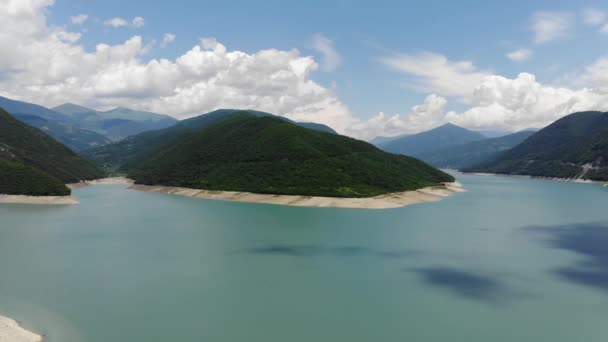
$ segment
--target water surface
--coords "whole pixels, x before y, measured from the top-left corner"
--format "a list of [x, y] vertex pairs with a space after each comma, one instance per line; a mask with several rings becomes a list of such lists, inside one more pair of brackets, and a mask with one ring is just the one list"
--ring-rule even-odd
[[364, 210], [290, 207], [204, 200], [127, 190], [122, 186], [94, 186], [74, 191], [81, 202], [78, 206], [45, 207], [20, 205], [0, 205], [0, 314], [13, 317], [35, 332], [47, 334], [49, 342], [168, 341], [195, 342], [204, 341], [333, 341], [607, 341], [608, 331], [608, 189], [596, 186], [517, 178], [456, 175], [468, 191], [437, 202], [387, 210]]

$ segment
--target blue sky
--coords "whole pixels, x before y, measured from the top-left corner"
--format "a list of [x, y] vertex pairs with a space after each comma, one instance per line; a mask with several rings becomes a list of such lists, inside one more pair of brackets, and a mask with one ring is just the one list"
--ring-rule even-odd
[[[58, 28], [82, 34], [72, 45], [82, 46], [88, 52], [94, 51], [97, 44], [120, 45], [134, 36], [140, 36], [144, 46], [149, 45], [149, 50], [136, 56], [140, 63], [163, 59], [174, 61], [198, 44], [201, 38], [214, 38], [229, 51], [240, 51], [252, 55], [262, 50], [275, 49], [282, 51], [297, 49], [300, 57], [312, 56], [320, 67], [306, 77], [332, 92], [342, 107], [347, 107], [349, 118], [367, 121], [385, 112], [385, 122], [389, 116], [399, 115], [399, 121], [383, 123], [382, 129], [353, 121], [342, 130], [370, 130], [364, 135], [383, 134], [391, 135], [428, 127], [407, 118], [416, 111], [411, 107], [429, 104], [431, 94], [441, 98], [433, 103], [441, 108], [441, 119], [434, 113], [419, 119], [437, 124], [448, 121], [474, 128], [498, 128], [514, 130], [547, 123], [548, 113], [581, 96], [577, 91], [586, 87], [596, 87], [585, 74], [590, 66], [599, 61], [606, 53], [607, 33], [600, 32], [608, 20], [599, 18], [591, 25], [587, 14], [591, 9], [599, 15], [608, 10], [608, 4], [592, 1], [585, 3], [566, 1], [523, 1], [501, 2], [478, 1], [336, 1], [329, 3], [322, 1], [293, 2], [281, 1], [196, 1], [192, 0], [156, 1], [91, 1], [57, 0], [52, 4], [37, 5], [47, 22], [46, 30]], [[571, 91], [561, 103], [517, 109], [539, 111], [538, 118], [518, 124], [504, 121], [515, 114], [502, 111], [510, 104], [496, 103], [504, 120], [474, 120], [477, 114], [470, 112], [466, 118], [456, 115], [485, 106], [496, 99], [480, 99], [471, 94], [478, 78], [495, 75], [514, 82], [522, 72], [531, 73], [542, 87], [564, 87]], [[461, 94], [433, 84], [432, 77], [444, 77], [447, 81], [451, 74], [428, 75], [429, 70], [411, 71], [434, 67], [421, 59], [442, 56], [448, 69], [461, 62], [471, 64], [448, 81], [457, 87], [461, 74], [477, 73], [479, 77], [462, 87], [471, 87], [471, 91]], [[539, 41], [537, 22], [546, 17], [549, 22], [560, 17], [567, 21], [557, 36]], [[341, 61], [327, 71], [323, 64], [324, 54], [313, 46], [314, 35], [322, 35]], [[524, 60], [514, 61], [506, 54], [522, 49], [531, 55]], [[596, 93], [588, 96], [593, 99], [570, 107], [566, 110], [596, 106]], [[80, 102], [90, 105], [112, 105], [112, 99], [96, 101], [84, 96]], [[116, 28], [103, 23], [113, 18], [124, 18], [129, 24]], [[81, 24], [71, 24], [71, 17], [84, 13], [88, 18]], [[146, 22], [140, 27], [134, 27], [130, 21], [139, 16]], [[176, 37], [171, 43], [161, 44], [163, 36], [168, 33]], [[408, 66], [400, 67], [399, 57], [411, 56]], [[283, 114], [298, 117], [299, 109], [285, 109]], [[114, 97], [116, 105], [122, 104], [124, 97]], [[502, 84], [489, 87], [503, 92]], [[554, 90], [542, 88], [543, 94], [551, 94]], [[559, 112], [549, 119], [554, 119], [565, 113]], [[325, 119], [318, 113], [310, 118], [317, 118]], [[147, 109], [165, 109], [159, 105]], [[49, 98], [47, 105], [57, 100]], [[135, 105], [146, 108], [144, 102]], [[390, 64], [387, 59], [398, 60]], [[37, 2], [44, 0], [22, 0]]]

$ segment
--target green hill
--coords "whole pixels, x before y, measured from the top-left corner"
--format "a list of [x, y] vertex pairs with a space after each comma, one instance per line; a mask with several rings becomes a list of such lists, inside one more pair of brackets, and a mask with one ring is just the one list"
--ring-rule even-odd
[[[105, 177], [105, 172], [91, 162], [84, 159], [45, 133], [18, 120], [4, 110], [0, 109], [0, 159], [3, 163], [3, 180], [10, 179], [12, 171], [33, 177], [30, 182], [37, 184], [42, 177], [41, 172], [64, 183], [68, 183]], [[23, 193], [30, 193], [30, 189], [23, 189]], [[4, 189], [11, 184], [3, 184]]]
[[388, 152], [402, 154], [416, 157], [451, 146], [468, 143], [473, 141], [485, 139], [482, 134], [451, 124], [446, 124], [431, 130], [413, 135], [403, 136], [399, 138], [380, 145], [382, 149]]
[[149, 154], [131, 161], [124, 168], [128, 175], [141, 184], [176, 186], [213, 190], [244, 191], [259, 193], [343, 197], [368, 197], [387, 193], [411, 190], [453, 181], [453, 177], [414, 158], [386, 153], [367, 143], [343, 136], [308, 129], [275, 117], [256, 115], [246, 111], [241, 111], [201, 128], [192, 130], [168, 142]]
[[65, 186], [65, 184], [58, 179], [41, 170], [26, 165], [17, 161], [11, 161], [0, 159], [0, 194], [4, 194], [38, 196], [66, 196], [70, 194], [70, 189]]
[[608, 181], [608, 113], [596, 112], [580, 112], [562, 118], [531, 136], [522, 143], [498, 156], [496, 159], [465, 169], [470, 172], [488, 172], [493, 173], [568, 178], [578, 178]]
[[419, 155], [420, 159], [436, 167], [443, 168], [460, 169], [481, 163], [482, 162], [496, 158], [500, 153], [516, 146], [532, 135], [534, 131], [523, 131], [495, 138], [488, 138], [467, 143], [444, 148], [432, 152]]
[[[121, 141], [82, 152], [82, 154], [96, 161], [100, 164], [112, 168], [116, 168], [135, 158], [139, 158], [168, 142], [190, 132], [196, 131], [217, 123], [230, 117], [243, 112], [235, 109], [221, 109], [212, 112], [178, 122], [176, 125], [165, 129], [145, 132], [134, 136], [131, 136]], [[282, 120], [294, 123], [301, 126], [319, 131], [337, 134], [332, 129], [322, 124], [302, 123], [297, 123], [281, 117]], [[256, 116], [268, 116], [277, 117], [268, 113], [248, 110], [247, 113]]]

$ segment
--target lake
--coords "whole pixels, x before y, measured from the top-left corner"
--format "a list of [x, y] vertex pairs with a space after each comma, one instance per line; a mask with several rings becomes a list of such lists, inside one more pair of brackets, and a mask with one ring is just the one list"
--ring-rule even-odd
[[204, 200], [129, 190], [120, 185], [94, 186], [73, 191], [81, 205], [52, 207], [0, 204], [0, 314], [19, 320], [31, 331], [47, 335], [48, 342], [169, 341], [191, 342], [210, 341], [297, 341], [510, 341], [607, 341], [608, 333], [608, 188], [594, 185], [563, 183], [543, 180], [457, 174], [467, 191], [436, 202], [389, 210], [364, 210], [290, 207]]

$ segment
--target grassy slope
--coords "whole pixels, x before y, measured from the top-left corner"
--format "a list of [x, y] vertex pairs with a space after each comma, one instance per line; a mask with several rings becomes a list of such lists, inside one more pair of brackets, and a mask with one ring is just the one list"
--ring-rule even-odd
[[75, 182], [82, 180], [100, 178], [105, 176], [105, 172], [99, 168], [93, 163], [82, 158], [69, 149], [40, 130], [27, 125], [16, 119], [4, 110], [0, 109], [0, 159], [19, 162], [25, 165], [39, 169], [66, 183]]
[[608, 113], [594, 112], [582, 112], [569, 115], [557, 121], [536, 133], [521, 144], [499, 156], [494, 160], [466, 169], [466, 171], [539, 176], [568, 178], [573, 177], [582, 171], [582, 165], [590, 163], [598, 169], [587, 173], [589, 179], [604, 180], [608, 174]]
[[142, 184], [157, 184], [216, 190], [245, 191], [259, 193], [311, 195], [343, 197], [365, 197], [400, 191], [412, 190], [454, 180], [453, 177], [414, 158], [386, 153], [367, 143], [350, 138], [303, 128], [280, 119], [269, 117], [258, 117], [243, 113], [196, 131], [190, 132], [167, 144], [152, 154], [132, 161], [124, 167], [130, 176]]

